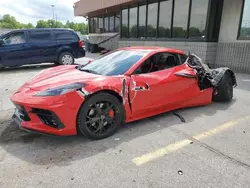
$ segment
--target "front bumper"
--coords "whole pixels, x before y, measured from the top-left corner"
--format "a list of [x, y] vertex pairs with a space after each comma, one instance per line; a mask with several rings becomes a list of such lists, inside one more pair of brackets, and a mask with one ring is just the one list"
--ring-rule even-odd
[[76, 124], [77, 120], [76, 120], [79, 109], [81, 105], [84, 100], [83, 96], [74, 91], [67, 94], [61, 96], [51, 97], [37, 97], [26, 95], [26, 92], [20, 92], [13, 95], [11, 99], [13, 103], [17, 106], [17, 108], [13, 116], [13, 119], [18, 126], [22, 129], [31, 132], [36, 132], [53, 135], [64, 136], [74, 135], [77, 134]]

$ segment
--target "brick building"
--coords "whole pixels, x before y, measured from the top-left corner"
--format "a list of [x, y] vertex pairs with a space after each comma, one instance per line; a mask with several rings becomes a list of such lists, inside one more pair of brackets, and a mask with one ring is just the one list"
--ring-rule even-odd
[[215, 67], [222, 66], [228, 66], [239, 72], [250, 72], [250, 0], [156, 0], [79, 0], [74, 7], [74, 12], [76, 16], [83, 16], [88, 18], [89, 26], [89, 37], [91, 42], [98, 43], [112, 37], [112, 39], [108, 40], [101, 44], [105, 47], [111, 49], [126, 46], [143, 45], [172, 47], [184, 50], [186, 52], [190, 51], [202, 57], [208, 63]]

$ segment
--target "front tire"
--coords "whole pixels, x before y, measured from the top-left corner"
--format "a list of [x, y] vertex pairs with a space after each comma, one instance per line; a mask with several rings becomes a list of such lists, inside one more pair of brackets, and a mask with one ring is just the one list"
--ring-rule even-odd
[[65, 53], [60, 54], [58, 61], [60, 65], [73, 65], [75, 61], [74, 56], [73, 57], [72, 53], [68, 52], [63, 52]]
[[227, 71], [222, 78], [219, 83], [217, 88], [214, 89], [218, 90], [216, 92], [216, 96], [214, 93], [213, 96], [213, 101], [220, 102], [227, 102], [232, 100], [233, 96], [233, 81], [231, 76], [229, 72]]
[[77, 127], [80, 132], [87, 137], [91, 139], [98, 140], [106, 138], [114, 134], [118, 129], [122, 123], [124, 119], [124, 109], [122, 103], [114, 96], [108, 93], [98, 93], [89, 98], [86, 102], [84, 102], [80, 109], [77, 119]]

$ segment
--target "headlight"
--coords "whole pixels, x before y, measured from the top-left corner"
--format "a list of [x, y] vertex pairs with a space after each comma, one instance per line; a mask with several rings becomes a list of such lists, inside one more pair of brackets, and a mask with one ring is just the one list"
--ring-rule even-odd
[[37, 94], [35, 95], [38, 96], [57, 96], [62, 95], [69, 92], [80, 89], [86, 86], [87, 86], [87, 84], [81, 83], [74, 83], [70, 84], [54, 88], [50, 89], [40, 92]]

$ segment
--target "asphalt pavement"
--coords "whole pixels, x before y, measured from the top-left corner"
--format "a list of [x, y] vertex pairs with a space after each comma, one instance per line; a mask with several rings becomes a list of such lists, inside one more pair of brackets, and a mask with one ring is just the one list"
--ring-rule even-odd
[[[250, 187], [250, 81], [250, 75], [242, 74], [237, 74], [238, 86], [235, 90], [233, 101], [229, 103], [213, 103], [208, 106], [178, 110], [177, 114], [184, 118], [185, 122], [171, 112], [124, 125], [114, 136], [98, 141], [90, 141], [82, 136], [62, 137], [50, 137], [27, 133], [17, 129], [11, 119], [14, 108], [9, 99], [15, 90], [37, 73], [45, 68], [54, 66], [52, 63], [38, 66], [29, 66], [21, 68], [5, 70], [0, 72], [1, 76], [0, 84], [1, 88], [0, 97], [0, 188], [7, 188], [58, 188], [78, 187], [95, 188], [129, 188], [188, 187], [192, 188], [197, 187], [241, 187], [245, 188]], [[79, 63], [84, 64], [88, 59], [80, 59]]]

